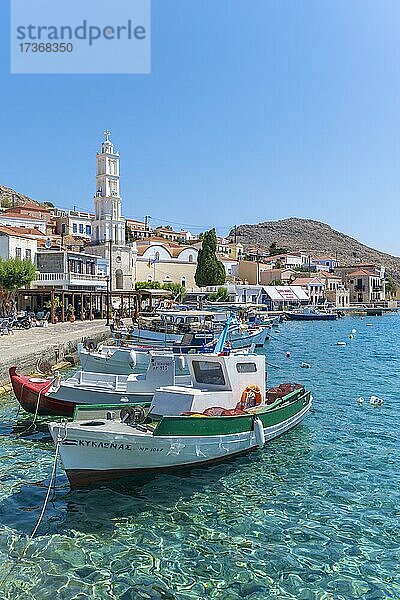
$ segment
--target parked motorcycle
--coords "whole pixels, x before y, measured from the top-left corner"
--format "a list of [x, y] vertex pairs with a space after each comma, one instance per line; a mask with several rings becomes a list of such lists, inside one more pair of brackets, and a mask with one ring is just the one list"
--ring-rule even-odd
[[18, 317], [14, 318], [14, 320], [11, 325], [13, 328], [18, 329], [24, 329], [26, 330], [31, 328], [33, 324], [32, 317], [31, 319], [30, 315], [24, 315], [26, 316]]

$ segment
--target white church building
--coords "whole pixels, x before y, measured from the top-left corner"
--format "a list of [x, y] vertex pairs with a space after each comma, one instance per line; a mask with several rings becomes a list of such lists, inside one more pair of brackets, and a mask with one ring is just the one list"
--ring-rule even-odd
[[101, 146], [101, 152], [96, 153], [96, 191], [94, 199], [95, 215], [92, 225], [92, 240], [90, 246], [90, 253], [100, 256], [111, 262], [111, 287], [112, 291], [132, 290], [137, 251], [135, 242], [126, 246], [125, 239], [125, 220], [121, 215], [120, 176], [120, 159], [119, 152], [114, 150], [114, 146], [110, 138], [111, 133], [108, 129], [105, 133], [105, 140]]

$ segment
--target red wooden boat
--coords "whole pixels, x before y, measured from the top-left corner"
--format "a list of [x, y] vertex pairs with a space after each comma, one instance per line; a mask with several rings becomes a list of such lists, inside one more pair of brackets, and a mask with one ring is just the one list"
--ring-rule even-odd
[[17, 369], [14, 366], [9, 369], [9, 373], [14, 393], [19, 403], [25, 411], [32, 414], [45, 415], [52, 415], [72, 417], [74, 412], [75, 406], [74, 402], [68, 402], [52, 397], [49, 393], [55, 378], [45, 378], [24, 376], [17, 373]]

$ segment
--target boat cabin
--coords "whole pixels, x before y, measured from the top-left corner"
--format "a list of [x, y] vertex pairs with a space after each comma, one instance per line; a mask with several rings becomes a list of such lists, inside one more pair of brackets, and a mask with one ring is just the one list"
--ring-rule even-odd
[[192, 387], [180, 386], [166, 386], [156, 390], [150, 410], [151, 415], [157, 416], [166, 416], [181, 415], [185, 413], [202, 413], [206, 410], [215, 407], [231, 410], [238, 409], [244, 410], [265, 402], [266, 384], [266, 376], [265, 357], [261, 355], [249, 354], [233, 354], [229, 355], [207, 354], [187, 355], [187, 362], [192, 383]]

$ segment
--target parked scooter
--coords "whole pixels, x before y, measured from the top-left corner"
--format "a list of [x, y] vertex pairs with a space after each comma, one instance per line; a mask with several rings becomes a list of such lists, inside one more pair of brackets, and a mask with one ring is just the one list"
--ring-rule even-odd
[[15, 317], [13, 322], [11, 323], [12, 328], [19, 329], [26, 329], [26, 330], [31, 328], [33, 324], [32, 317], [31, 319], [30, 315], [26, 315], [19, 318]]

